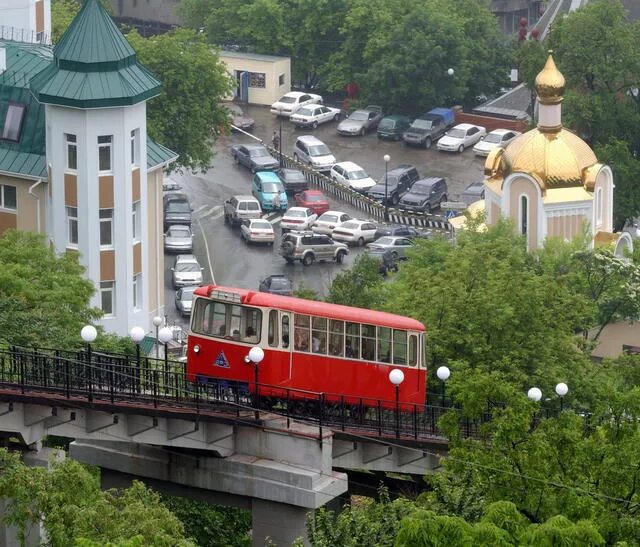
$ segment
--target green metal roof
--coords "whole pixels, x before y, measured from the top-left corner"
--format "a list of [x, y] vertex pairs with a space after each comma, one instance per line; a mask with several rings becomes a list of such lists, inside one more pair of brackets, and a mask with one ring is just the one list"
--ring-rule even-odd
[[37, 101], [29, 90], [29, 79], [51, 64], [53, 56], [49, 47], [38, 44], [21, 43], [0, 39], [0, 46], [4, 48], [6, 53], [6, 70], [0, 74], [0, 126], [4, 121], [6, 112], [10, 103], [17, 103], [25, 106], [19, 142], [0, 140], [0, 172], [26, 176], [36, 178], [46, 178], [45, 108]]
[[147, 135], [147, 169], [151, 169], [160, 165], [164, 165], [172, 162], [176, 160], [179, 154], [177, 154], [163, 145], [156, 142]]
[[132, 105], [158, 95], [160, 91], [160, 83], [150, 71], [138, 64], [135, 52], [102, 6], [98, 0], [87, 0], [53, 50], [55, 62], [31, 79], [31, 89], [41, 103], [83, 108], [95, 108]]

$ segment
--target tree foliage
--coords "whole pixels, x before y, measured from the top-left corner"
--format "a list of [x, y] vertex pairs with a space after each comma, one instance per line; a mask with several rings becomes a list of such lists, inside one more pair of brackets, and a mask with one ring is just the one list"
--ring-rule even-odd
[[363, 253], [356, 258], [352, 267], [339, 273], [332, 282], [326, 301], [333, 303], [369, 309], [378, 309], [382, 304], [383, 292], [382, 294], [383, 280], [379, 272], [379, 264], [377, 260], [367, 254]]
[[65, 547], [71, 544], [86, 546], [109, 545], [127, 546], [150, 545], [178, 547], [186, 547], [196, 545], [186, 538], [182, 524], [163, 504], [159, 495], [148, 489], [141, 482], [135, 482], [129, 489], [101, 492], [98, 475], [76, 462], [67, 459], [54, 464], [51, 470], [38, 467], [26, 467], [20, 460], [18, 454], [0, 448], [0, 498], [7, 500], [5, 520], [17, 527], [19, 538], [23, 542], [30, 526], [36, 526], [42, 520], [50, 545]]

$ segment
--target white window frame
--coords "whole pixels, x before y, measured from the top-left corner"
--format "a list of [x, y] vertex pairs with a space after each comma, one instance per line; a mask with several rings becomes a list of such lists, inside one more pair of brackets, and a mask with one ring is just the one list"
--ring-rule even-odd
[[141, 207], [141, 201], [137, 201], [132, 203], [132, 234], [134, 242], [139, 242], [141, 239], [141, 221], [140, 217]]
[[[112, 249], [114, 246], [114, 208], [105, 208], [103, 209], [99, 209], [99, 233], [100, 249]], [[103, 223], [105, 224], [109, 223], [110, 243], [103, 243], [102, 236], [102, 227]], [[109, 213], [110, 211], [110, 216], [105, 216]]]
[[[66, 170], [76, 172], [77, 170], [78, 149], [77, 142], [77, 137], [75, 134], [71, 134], [65, 133], [65, 162]], [[71, 166], [69, 161], [71, 148], [75, 150], [75, 166]]]
[[[17, 202], [18, 198], [17, 193], [17, 187], [10, 185], [0, 184], [0, 209], [15, 212], [17, 211]], [[7, 204], [6, 193], [8, 188], [12, 189], [15, 196], [15, 206], [8, 206]]]
[[[115, 316], [115, 281], [100, 281], [100, 308], [103, 312], [105, 317], [111, 317]], [[110, 295], [110, 301], [111, 311], [105, 311], [104, 306], [104, 299], [106, 295]]]
[[[113, 172], [113, 135], [101, 135], [97, 137], [98, 141], [98, 171], [101, 173], [109, 173]], [[109, 159], [109, 163], [108, 168], [102, 169], [100, 163], [101, 149], [108, 149]], [[103, 142], [101, 142], [101, 138], [106, 140]]]
[[139, 129], [133, 129], [130, 134], [130, 159], [132, 167], [135, 166], [139, 166], [140, 163], [139, 160], [140, 155], [139, 150], [140, 149], [139, 142]]
[[134, 274], [133, 279], [132, 287], [133, 291], [133, 302], [132, 300], [134, 310], [138, 310], [142, 309], [143, 300], [142, 287], [142, 274]]
[[598, 187], [596, 191], [596, 225], [601, 225], [603, 220], [603, 187]]
[[[67, 228], [67, 248], [77, 248], [78, 246], [79, 233], [78, 222], [78, 211], [77, 207], [66, 206]], [[72, 241], [73, 225], [75, 225], [76, 241]]]
[[15, 143], [20, 142], [26, 113], [26, 105], [21, 103], [8, 102], [8, 106], [3, 120], [2, 131], [0, 138], [6, 141]]

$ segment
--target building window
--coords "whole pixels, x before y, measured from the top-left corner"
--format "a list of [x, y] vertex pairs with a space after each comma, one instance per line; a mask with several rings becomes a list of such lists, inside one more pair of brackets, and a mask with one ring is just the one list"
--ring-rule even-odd
[[115, 313], [115, 281], [104, 281], [100, 282], [100, 286], [101, 308], [105, 316], [113, 316]]
[[67, 245], [71, 247], [76, 247], [78, 244], [78, 222], [77, 207], [66, 207], [67, 223]]
[[130, 157], [131, 165], [134, 166], [139, 165], [139, 159], [138, 161], [139, 156], [138, 149], [139, 147], [138, 142], [138, 138], [139, 130], [131, 130], [130, 137]]
[[2, 135], [2, 139], [7, 141], [18, 142], [20, 138], [26, 106], [23, 104], [13, 103], [9, 103], [5, 116]]
[[526, 235], [528, 234], [528, 196], [522, 195], [520, 199], [520, 221], [519, 225], [521, 234]]
[[65, 134], [65, 138], [67, 153], [67, 164], [66, 166], [68, 170], [77, 170], [77, 139], [76, 135], [70, 134]]
[[112, 136], [98, 136], [99, 166], [99, 171], [112, 171]]
[[99, 213], [100, 227], [100, 245], [103, 247], [109, 247], [113, 245], [113, 209], [100, 209]]
[[266, 88], [266, 80], [265, 73], [261, 73], [249, 72], [249, 82], [248, 86], [254, 88]]
[[133, 276], [133, 309], [137, 310], [141, 309], [142, 305], [142, 292], [141, 273]]
[[141, 238], [140, 227], [140, 201], [132, 203], [132, 226], [133, 240], [137, 241]]
[[0, 208], [15, 211], [17, 208], [17, 194], [16, 187], [8, 185], [0, 185]]
[[285, 75], [284, 73], [279, 75], [279, 86], [281, 86], [285, 85]]
[[603, 215], [603, 190], [601, 186], [596, 192], [596, 224], [601, 226]]

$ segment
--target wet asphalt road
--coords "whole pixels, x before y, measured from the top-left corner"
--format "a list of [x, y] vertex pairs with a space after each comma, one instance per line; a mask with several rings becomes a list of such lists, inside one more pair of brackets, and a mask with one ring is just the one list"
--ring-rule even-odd
[[[280, 234], [278, 218], [271, 220], [277, 233], [274, 247], [243, 243], [238, 228], [232, 228], [224, 223], [222, 203], [234, 194], [251, 194], [251, 174], [248, 169], [234, 165], [229, 148], [234, 144], [253, 142], [249, 136], [234, 133], [221, 138], [215, 146], [214, 167], [206, 173], [172, 173], [171, 178], [183, 184], [183, 191], [189, 195], [193, 210], [194, 252], [204, 268], [204, 281], [257, 290], [261, 278], [271, 274], [284, 274], [292, 279], [296, 287], [305, 286], [325, 295], [335, 275], [351, 265], [362, 249], [352, 248], [344, 264], [340, 265], [331, 262], [315, 263], [310, 267], [304, 267], [300, 264], [288, 265], [278, 253]], [[427, 150], [405, 146], [403, 142], [378, 141], [375, 132], [364, 137], [344, 137], [337, 134], [335, 122], [329, 122], [315, 129], [298, 129], [286, 119], [277, 119], [264, 107], [248, 106], [245, 111], [257, 121], [253, 132], [255, 136], [269, 143], [274, 130], [278, 130], [281, 120], [283, 152], [291, 155], [294, 142], [298, 135], [313, 134], [326, 143], [339, 161], [353, 161], [360, 165], [376, 180], [384, 175], [384, 154], [390, 154], [389, 168], [406, 163], [416, 166], [421, 176], [443, 176], [447, 179], [450, 200], [454, 200], [470, 182], [482, 179], [483, 160], [474, 156], [470, 149], [460, 154], [441, 153], [434, 148]], [[175, 257], [165, 254], [166, 282], [166, 312], [170, 321], [186, 326], [189, 321], [177, 317], [174, 302], [175, 293], [171, 285], [170, 267]], [[361, 213], [330, 199], [333, 209], [342, 210], [357, 218], [363, 218]]]

